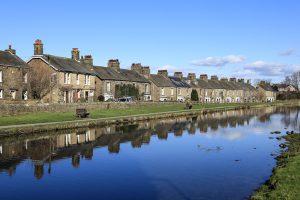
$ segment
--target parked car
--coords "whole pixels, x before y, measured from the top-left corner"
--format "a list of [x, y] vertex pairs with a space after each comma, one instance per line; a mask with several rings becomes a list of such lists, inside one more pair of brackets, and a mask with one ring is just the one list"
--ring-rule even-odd
[[136, 99], [137, 98], [133, 97], [127, 96], [129, 97], [125, 97], [119, 98], [120, 103], [121, 102], [132, 102], [136, 100]]

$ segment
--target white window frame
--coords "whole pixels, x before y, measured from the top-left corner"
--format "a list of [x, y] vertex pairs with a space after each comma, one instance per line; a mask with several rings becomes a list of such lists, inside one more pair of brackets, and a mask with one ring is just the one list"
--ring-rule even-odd
[[70, 73], [66, 73], [68, 72], [64, 73], [64, 84], [70, 84], [71, 82]]
[[145, 84], [145, 93], [149, 93], [149, 84]]
[[3, 72], [4, 71], [0, 70], [0, 83], [4, 82], [3, 81]]
[[106, 90], [107, 92], [111, 92], [111, 82], [106, 82]]
[[161, 95], [164, 96], [165, 94], [164, 88], [161, 88]]
[[174, 88], [171, 88], [171, 95], [174, 95]]
[[181, 90], [182, 89], [178, 88], [178, 95], [181, 95]]
[[3, 99], [3, 89], [0, 89], [0, 99]]
[[90, 75], [85, 75], [85, 85], [90, 85]]

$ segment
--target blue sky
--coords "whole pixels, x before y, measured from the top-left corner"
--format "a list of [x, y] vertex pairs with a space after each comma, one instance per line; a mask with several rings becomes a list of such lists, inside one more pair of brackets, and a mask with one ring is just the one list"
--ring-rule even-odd
[[35, 39], [41, 39], [44, 44], [44, 53], [70, 57], [71, 48], [78, 47], [82, 55], [91, 54], [96, 65], [106, 65], [108, 59], [118, 58], [124, 68], [128, 68], [133, 62], [140, 62], [144, 65], [150, 66], [152, 73], [156, 73], [158, 69], [168, 69], [171, 74], [175, 71], [192, 72], [199, 74], [217, 75], [221, 77], [235, 76], [248, 78], [253, 80], [259, 78], [270, 79], [274, 82], [282, 80], [285, 75], [300, 69], [300, 25], [300, 1], [294, 0], [165, 0], [105, 0], [66, 1], [58, 0], [46, 0], [42, 1], [34, 0], [12, 0], [1, 2], [0, 8], [2, 16], [6, 20], [1, 20], [0, 43], [0, 49], [5, 49], [11, 43], [19, 56], [27, 61], [33, 53], [33, 43]]

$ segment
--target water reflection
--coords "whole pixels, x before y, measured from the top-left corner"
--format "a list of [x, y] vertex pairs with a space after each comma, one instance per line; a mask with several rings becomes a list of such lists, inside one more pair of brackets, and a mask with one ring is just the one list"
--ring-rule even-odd
[[150, 145], [151, 137], [156, 136], [162, 140], [167, 140], [171, 132], [177, 137], [181, 137], [185, 131], [189, 134], [193, 135], [198, 133], [206, 135], [209, 137], [221, 137], [230, 140], [235, 140], [246, 136], [241, 129], [233, 129], [234, 131], [225, 133], [217, 130], [220, 128], [225, 128], [229, 127], [234, 128], [246, 126], [253, 120], [265, 123], [270, 121], [273, 114], [282, 114], [281, 121], [286, 127], [291, 127], [296, 130], [299, 130], [298, 118], [299, 110], [292, 108], [284, 108], [268, 107], [270, 108], [237, 110], [209, 113], [205, 115], [170, 119], [150, 120], [150, 121], [135, 123], [124, 125], [113, 125], [105, 127], [90, 128], [58, 132], [39, 135], [33, 135], [4, 138], [0, 139], [0, 172], [5, 172], [10, 176], [14, 175], [18, 167], [25, 159], [30, 159], [34, 166], [34, 170], [33, 174], [36, 179], [42, 179], [45, 172], [51, 175], [52, 167], [51, 162], [71, 157], [71, 165], [75, 168], [79, 168], [82, 160], [93, 160], [93, 152], [95, 148], [106, 147], [109, 152], [113, 154], [118, 154], [121, 150], [121, 144], [129, 142], [131, 143], [132, 148], [140, 148], [144, 145]]

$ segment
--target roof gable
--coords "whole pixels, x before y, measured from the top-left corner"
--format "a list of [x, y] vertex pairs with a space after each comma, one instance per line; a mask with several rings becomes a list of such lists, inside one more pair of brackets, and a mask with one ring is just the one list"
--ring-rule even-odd
[[27, 63], [20, 58], [18, 56], [6, 51], [0, 51], [0, 66], [3, 65], [1, 66], [14, 67], [26, 67], [26, 68], [28, 67]]

